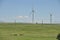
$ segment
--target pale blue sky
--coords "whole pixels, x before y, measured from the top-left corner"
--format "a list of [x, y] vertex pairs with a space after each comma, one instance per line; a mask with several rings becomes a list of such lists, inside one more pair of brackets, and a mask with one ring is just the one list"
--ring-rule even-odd
[[[14, 22], [15, 18], [17, 21], [18, 22], [31, 22], [31, 18], [32, 10], [32, 4], [34, 4], [35, 16], [35, 23], [36, 21], [41, 23], [41, 22], [43, 18], [44, 23], [49, 23], [50, 19], [49, 21], [50, 17], [49, 19], [50, 15], [49, 17], [50, 13], [54, 16], [52, 17], [53, 19], [53, 23], [60, 23], [60, 0], [0, 0], [0, 21], [10, 22]], [[28, 18], [25, 18], [23, 19], [24, 18], [16, 19], [16, 16], [28, 16]]]

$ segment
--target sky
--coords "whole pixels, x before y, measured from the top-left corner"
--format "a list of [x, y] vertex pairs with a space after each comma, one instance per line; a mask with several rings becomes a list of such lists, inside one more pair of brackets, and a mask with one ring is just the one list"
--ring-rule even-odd
[[35, 20], [33, 21], [40, 23], [42, 23], [42, 19], [44, 23], [49, 23], [50, 21], [50, 14], [52, 14], [52, 22], [55, 23], [60, 23], [60, 0], [0, 0], [0, 22], [15, 22], [16, 19], [16, 22], [25, 22], [23, 23], [27, 22], [31, 22], [32, 18], [32, 7], [34, 10], [35, 16]]

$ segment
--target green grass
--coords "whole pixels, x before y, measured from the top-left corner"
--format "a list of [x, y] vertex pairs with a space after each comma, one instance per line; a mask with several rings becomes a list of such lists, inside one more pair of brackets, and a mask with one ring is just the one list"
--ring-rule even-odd
[[[56, 37], [59, 32], [60, 34], [60, 25], [56, 24], [43, 24], [45, 25], [39, 24], [21, 24], [17, 23], [16, 25], [12, 23], [5, 23], [7, 24], [1, 23], [0, 26], [0, 40], [56, 40]], [[17, 36], [14, 36], [14, 34], [17, 34]], [[23, 34], [21, 37], [20, 34]]]

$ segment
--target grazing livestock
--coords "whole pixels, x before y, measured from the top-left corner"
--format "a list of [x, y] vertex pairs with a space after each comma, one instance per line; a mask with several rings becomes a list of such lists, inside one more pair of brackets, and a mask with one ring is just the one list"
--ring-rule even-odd
[[23, 36], [23, 34], [20, 34], [20, 36]]
[[14, 34], [14, 36], [17, 36], [17, 34]]

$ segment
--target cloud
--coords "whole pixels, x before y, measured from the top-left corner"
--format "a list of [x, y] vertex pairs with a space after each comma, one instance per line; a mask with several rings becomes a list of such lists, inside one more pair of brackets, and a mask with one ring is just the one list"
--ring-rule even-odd
[[18, 16], [15, 18], [28, 18], [28, 16]]
[[15, 18], [25, 18], [22, 16], [18, 16]]
[[28, 16], [24, 16], [24, 18], [28, 18]]

